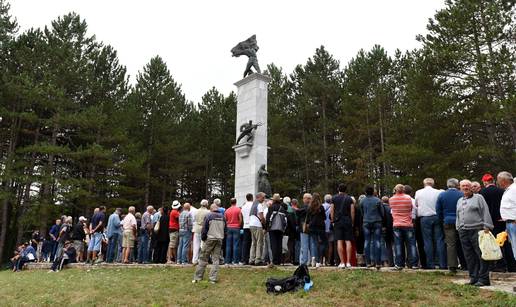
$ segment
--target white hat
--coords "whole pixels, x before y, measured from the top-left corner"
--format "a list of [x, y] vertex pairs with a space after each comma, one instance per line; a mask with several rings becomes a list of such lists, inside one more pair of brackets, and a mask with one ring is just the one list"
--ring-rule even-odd
[[87, 221], [87, 220], [84, 216], [80, 216], [79, 219], [79, 221]]
[[181, 207], [181, 205], [179, 201], [175, 200], [174, 200], [172, 205], [172, 209], [179, 209], [177, 208]]

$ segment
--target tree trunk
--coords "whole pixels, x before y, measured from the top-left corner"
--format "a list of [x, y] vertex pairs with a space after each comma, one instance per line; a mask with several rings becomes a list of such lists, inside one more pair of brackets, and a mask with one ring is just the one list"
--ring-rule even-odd
[[11, 125], [9, 145], [5, 165], [4, 174], [7, 178], [6, 177], [3, 185], [4, 189], [5, 197], [2, 202], [2, 212], [0, 232], [0, 263], [3, 259], [4, 251], [6, 240], [7, 227], [9, 223], [9, 217], [8, 210], [9, 212], [10, 194], [10, 189], [12, 185], [12, 181], [10, 172], [15, 160], [15, 152], [18, 139], [21, 122], [19, 118], [14, 118]]
[[[28, 179], [25, 185], [23, 193], [23, 198], [20, 204], [17, 215], [16, 221], [18, 229], [18, 233], [16, 243], [17, 245], [21, 243], [23, 232], [23, 226], [21, 222], [26, 210], [30, 205], [30, 189], [33, 183], [32, 178], [37, 157], [36, 151], [31, 154], [31, 159], [28, 167], [27, 168], [26, 175]], [[39, 127], [37, 127], [35, 131], [34, 144], [37, 145], [39, 141]]]
[[368, 145], [369, 149], [368, 151], [369, 157], [369, 161], [367, 169], [369, 179], [375, 181], [376, 177], [375, 179], [373, 168], [374, 170], [373, 151], [372, 138], [370, 129], [369, 112], [369, 104], [367, 104], [366, 113], [366, 125], [367, 129]]
[[386, 183], [386, 179], [387, 172], [385, 160], [385, 151], [384, 130], [383, 117], [382, 110], [382, 106], [379, 102], [378, 105], [379, 122], [380, 130], [380, 140], [382, 159], [382, 171], [383, 173], [381, 179], [381, 183], [379, 189], [379, 195], [383, 195], [385, 190]]
[[[486, 76], [482, 59], [482, 52], [481, 54], [479, 35], [477, 26], [477, 22], [474, 18], [472, 21], [473, 27], [473, 36], [475, 48], [478, 76], [480, 97], [481, 97], [483, 103], [480, 108], [483, 110], [483, 114], [489, 114], [489, 107], [488, 109], [489, 100], [487, 87], [488, 83]], [[489, 118], [485, 122], [488, 140], [492, 148], [496, 148], [495, 131], [493, 127]], [[498, 160], [495, 155], [491, 158]]]
[[310, 184], [309, 183], [309, 169], [307, 152], [306, 133], [304, 127], [302, 129], [303, 153], [304, 155], [303, 154], [305, 165], [305, 191], [309, 191]]
[[[49, 212], [50, 207], [53, 201], [52, 188], [53, 184], [51, 182], [53, 181], [54, 165], [55, 156], [52, 152], [49, 156], [45, 169], [44, 174], [48, 181], [43, 183], [41, 189], [42, 191], [40, 197], [42, 201], [41, 215], [40, 226], [40, 234], [45, 235], [47, 231]], [[51, 143], [52, 146], [56, 146], [57, 142], [57, 136], [59, 129], [58, 125], [56, 122], [52, 130]]]
[[327, 129], [326, 108], [326, 101], [323, 97], [322, 102], [322, 107], [323, 137], [323, 156], [324, 178], [324, 188], [327, 192], [329, 190], [328, 177], [328, 163], [327, 142]]
[[147, 156], [146, 171], [145, 192], [145, 197], [144, 201], [145, 203], [145, 207], [149, 206], [150, 202], [150, 190], [151, 170], [152, 151], [153, 143], [153, 133], [151, 128], [151, 132], [150, 139], [147, 151]]

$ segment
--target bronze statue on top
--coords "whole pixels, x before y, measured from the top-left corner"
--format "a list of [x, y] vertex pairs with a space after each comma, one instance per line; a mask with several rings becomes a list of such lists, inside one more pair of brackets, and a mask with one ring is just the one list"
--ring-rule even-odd
[[250, 69], [253, 67], [256, 73], [261, 73], [258, 62], [256, 54], [259, 49], [256, 39], [256, 35], [252, 35], [251, 37], [246, 40], [239, 43], [231, 49], [232, 56], [237, 57], [244, 55], [248, 57], [248, 61], [244, 75], [244, 79], [248, 75], [252, 74], [254, 72]]

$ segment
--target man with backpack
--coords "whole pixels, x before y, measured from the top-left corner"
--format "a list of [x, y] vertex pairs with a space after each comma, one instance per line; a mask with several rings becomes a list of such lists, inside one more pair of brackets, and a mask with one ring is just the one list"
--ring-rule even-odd
[[272, 205], [270, 206], [266, 216], [266, 227], [268, 231], [272, 253], [272, 265], [280, 265], [282, 261], [282, 248], [283, 236], [287, 226], [287, 220], [286, 211], [284, 207], [283, 208], [283, 203], [279, 194], [274, 194], [272, 200]]

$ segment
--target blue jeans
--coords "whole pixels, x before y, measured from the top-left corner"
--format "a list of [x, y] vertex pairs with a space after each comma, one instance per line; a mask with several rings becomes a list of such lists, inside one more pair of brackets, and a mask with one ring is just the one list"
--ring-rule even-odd
[[379, 221], [374, 223], [366, 223], [363, 225], [364, 237], [364, 251], [366, 260], [366, 264], [372, 264], [381, 265], [381, 251], [382, 229], [382, 225]]
[[108, 238], [107, 257], [106, 262], [110, 263], [114, 261], [115, 257], [119, 256], [118, 255], [118, 250], [120, 238], [120, 236], [118, 233], [114, 233], [111, 237]]
[[180, 230], [179, 233], [179, 241], [177, 254], [178, 256], [178, 263], [183, 264], [188, 263], [188, 260], [187, 255], [191, 241], [192, 237], [192, 233], [193, 232], [189, 231]]
[[149, 236], [147, 231], [143, 231], [145, 232], [141, 233], [138, 239], [138, 262], [141, 263], [145, 263], [149, 262]]
[[308, 264], [310, 254], [309, 249], [310, 242], [310, 238], [309, 234], [305, 233], [300, 233], [300, 254], [299, 258], [300, 264]]
[[[437, 254], [439, 261], [439, 269], [447, 269], [447, 254], [445, 244], [444, 236], [444, 232], [440, 221], [437, 215], [430, 216], [421, 217], [421, 228], [423, 237], [424, 245], [424, 249], [426, 256], [426, 262], [427, 268], [431, 269], [435, 269], [434, 258], [435, 260], [434, 252]], [[437, 249], [434, 251], [434, 244]]]
[[418, 262], [416, 244], [414, 228], [402, 228], [394, 227], [393, 230], [394, 234], [395, 248], [395, 262], [396, 266], [401, 267], [405, 267], [405, 243], [408, 243], [408, 249], [407, 253], [409, 257], [409, 265], [412, 267], [418, 267]]
[[240, 259], [239, 251], [240, 239], [240, 229], [238, 228], [228, 228], [227, 231], [226, 243], [225, 256], [225, 262], [228, 264], [232, 263], [237, 264], [239, 263]]
[[506, 225], [506, 230], [508, 234], [509, 239], [511, 244], [514, 257], [516, 260], [516, 223], [512, 222], [507, 222]]
[[320, 235], [318, 234], [311, 234], [309, 235], [309, 239], [310, 251], [311, 257], [314, 257], [316, 262], [319, 263], [321, 262], [320, 259], [319, 245]]

